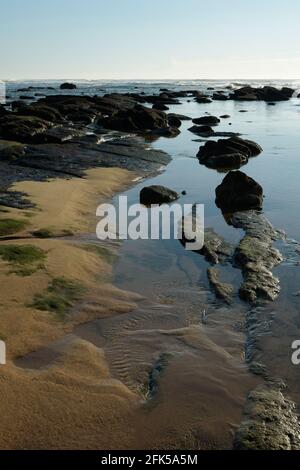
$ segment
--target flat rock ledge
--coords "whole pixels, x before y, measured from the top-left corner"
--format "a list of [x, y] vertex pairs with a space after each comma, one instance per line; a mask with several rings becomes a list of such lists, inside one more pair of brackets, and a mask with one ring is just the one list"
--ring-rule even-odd
[[272, 246], [274, 241], [282, 238], [282, 234], [273, 227], [263, 214], [256, 211], [247, 211], [234, 213], [231, 221], [232, 225], [237, 228], [242, 228], [246, 233], [240, 242], [235, 251], [233, 260], [234, 264], [241, 268], [243, 275], [244, 281], [240, 287], [239, 294], [242, 299], [253, 304], [260, 300], [274, 301], [278, 297], [280, 290], [280, 286], [279, 279], [274, 276], [271, 271], [272, 268], [282, 262], [283, 258], [280, 252]]
[[269, 384], [264, 384], [259, 386], [248, 395], [245, 411], [245, 418], [236, 434], [234, 444], [234, 449], [239, 450], [300, 450], [300, 427], [295, 404], [284, 396], [281, 390], [273, 385]]

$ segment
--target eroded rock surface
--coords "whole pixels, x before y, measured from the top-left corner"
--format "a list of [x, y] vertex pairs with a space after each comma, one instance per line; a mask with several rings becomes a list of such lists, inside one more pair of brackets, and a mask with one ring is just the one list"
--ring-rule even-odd
[[234, 262], [242, 270], [244, 281], [240, 287], [239, 294], [242, 299], [251, 303], [255, 303], [259, 300], [267, 300], [272, 301], [276, 299], [280, 291], [280, 286], [279, 279], [272, 274], [272, 268], [280, 263], [283, 259], [281, 253], [272, 246], [273, 242], [282, 237], [281, 233], [277, 231], [273, 227], [263, 214], [255, 211], [246, 211], [233, 214], [232, 223], [235, 227], [242, 229], [247, 233], [241, 240], [234, 253]]
[[249, 394], [245, 412], [245, 418], [236, 434], [234, 446], [236, 450], [300, 450], [300, 427], [295, 404], [284, 396], [281, 390], [266, 384], [259, 386]]
[[232, 299], [233, 292], [233, 288], [230, 284], [222, 282], [219, 278], [220, 276], [220, 271], [215, 268], [208, 268], [207, 273], [208, 279], [211, 286], [217, 298], [223, 300], [225, 303], [230, 304]]

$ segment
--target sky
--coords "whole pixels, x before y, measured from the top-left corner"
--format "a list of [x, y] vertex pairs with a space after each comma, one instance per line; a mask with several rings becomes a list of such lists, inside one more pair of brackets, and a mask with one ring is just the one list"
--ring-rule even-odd
[[0, 79], [203, 79], [220, 79], [224, 78], [241, 79], [300, 79], [300, 0], [94, 0], [0, 0]]

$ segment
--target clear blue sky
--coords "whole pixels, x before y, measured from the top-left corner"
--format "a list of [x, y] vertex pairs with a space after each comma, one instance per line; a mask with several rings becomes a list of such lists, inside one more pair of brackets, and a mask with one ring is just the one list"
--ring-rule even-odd
[[0, 0], [0, 79], [41, 78], [116, 79], [205, 78], [300, 78], [300, 0], [98, 0]]

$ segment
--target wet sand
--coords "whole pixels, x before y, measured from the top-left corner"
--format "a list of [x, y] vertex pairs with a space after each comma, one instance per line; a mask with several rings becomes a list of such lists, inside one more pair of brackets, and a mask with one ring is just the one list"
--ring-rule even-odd
[[[82, 449], [190, 448], [194, 449], [231, 448], [234, 433], [241, 419], [247, 392], [255, 386], [257, 379], [251, 376], [243, 362], [243, 334], [228, 327], [224, 328], [224, 320], [228, 313], [215, 312], [215, 326], [207, 326], [201, 322], [202, 315], [201, 306], [204, 302], [196, 286], [182, 286], [182, 293], [172, 285], [160, 284], [163, 288], [155, 300], [142, 300], [142, 296], [114, 287], [111, 282], [112, 266], [108, 261], [85, 249], [86, 235], [95, 227], [95, 207], [101, 201], [106, 200], [136, 177], [132, 172], [116, 169], [89, 170], [85, 179], [53, 180], [46, 182], [24, 182], [16, 184], [14, 189], [26, 192], [37, 207], [28, 214], [29, 225], [12, 243], [19, 245], [30, 245], [43, 249], [47, 254], [44, 268], [24, 278], [10, 272], [10, 266], [1, 261], [1, 334], [7, 343], [8, 363], [1, 369], [0, 406], [1, 412], [0, 447], [4, 449], [48, 449], [61, 448]], [[52, 313], [35, 309], [29, 305], [35, 295], [46, 289], [50, 279], [61, 276], [83, 284], [87, 290], [81, 300], [75, 304], [66, 322], [62, 321]], [[66, 229], [74, 232], [73, 236], [41, 239], [30, 236], [33, 231], [46, 228], [59, 235]], [[12, 208], [8, 213], [16, 219], [25, 213]], [[116, 255], [119, 249], [117, 244], [109, 248]]]

